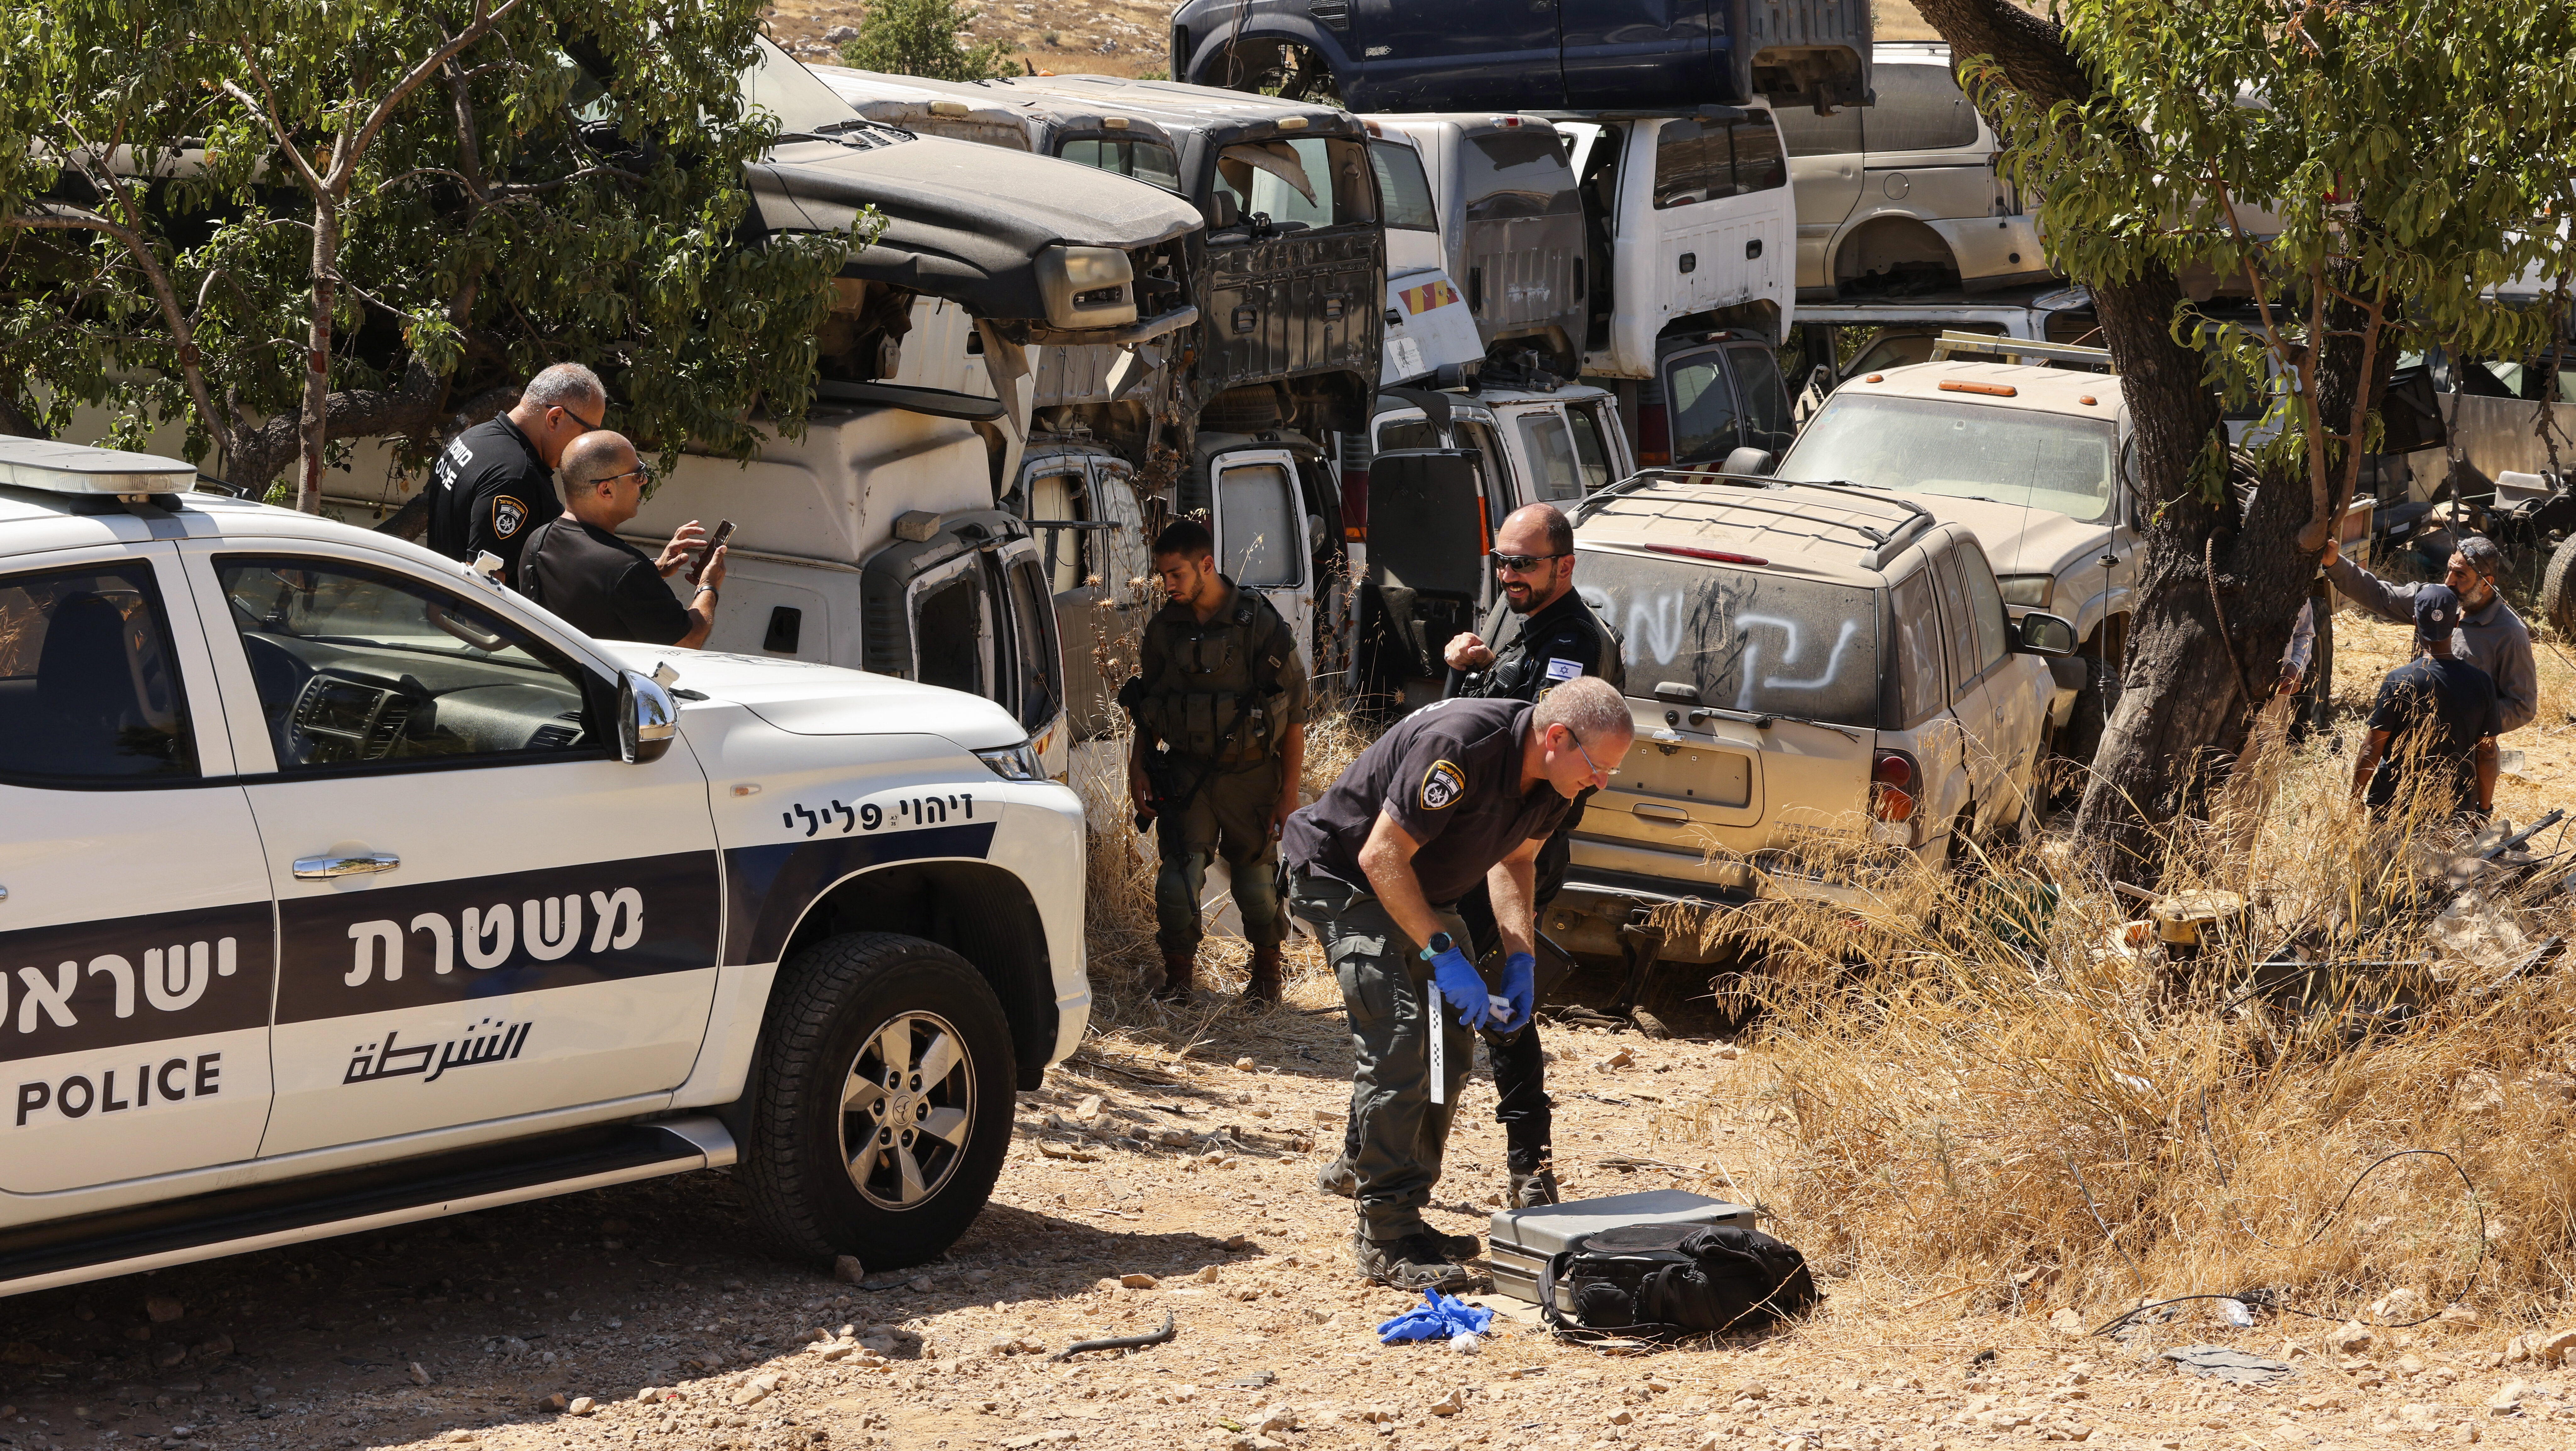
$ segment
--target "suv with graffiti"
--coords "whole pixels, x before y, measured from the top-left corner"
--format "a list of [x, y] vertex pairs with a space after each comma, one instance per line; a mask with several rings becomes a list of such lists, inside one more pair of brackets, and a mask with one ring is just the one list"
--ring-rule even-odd
[[594, 641], [475, 570], [383, 534], [191, 490], [195, 471], [175, 460], [0, 436], [0, 1295], [688, 1170], [733, 1165], [762, 1227], [791, 1251], [895, 1267], [935, 1256], [967, 1227], [991, 1190], [1009, 1140], [1013, 1097], [1078, 1043], [1086, 1019], [1080, 803], [1042, 773], [1024, 727], [1004, 707], [969, 694], [812, 663]]

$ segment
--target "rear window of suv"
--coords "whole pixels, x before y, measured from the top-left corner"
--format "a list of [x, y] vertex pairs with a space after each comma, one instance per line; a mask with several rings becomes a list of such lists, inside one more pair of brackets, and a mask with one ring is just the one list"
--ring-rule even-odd
[[1703, 705], [1862, 727], [1877, 726], [1880, 701], [1878, 592], [1874, 589], [1773, 574], [1684, 558], [1642, 556], [1582, 548], [1576, 587], [1603, 620], [1621, 633], [1629, 694], [1648, 699], [1664, 681], [1693, 685]]

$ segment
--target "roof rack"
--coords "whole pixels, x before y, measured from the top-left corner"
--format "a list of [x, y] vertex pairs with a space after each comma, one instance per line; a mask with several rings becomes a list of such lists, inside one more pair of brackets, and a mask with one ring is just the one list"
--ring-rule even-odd
[[[1579, 525], [1597, 512], [1598, 507], [1655, 482], [1688, 482], [1723, 484], [1752, 490], [1817, 489], [1848, 493], [1906, 511], [1906, 517], [1885, 533], [1861, 524], [1847, 526], [1873, 544], [1858, 561], [1861, 568], [1876, 569], [1938, 521], [1929, 511], [1914, 502], [1895, 495], [1841, 481], [1798, 481], [1693, 469], [1668, 467], [1647, 469], [1586, 496], [1574, 511], [1570, 522]], [[1813, 517], [1788, 508], [1772, 507], [1756, 502], [1740, 501], [1735, 506], [1763, 513], [1815, 523]]]
[[1931, 360], [1941, 361], [1960, 351], [2002, 354], [2008, 357], [2025, 357], [2045, 360], [2110, 365], [2112, 360], [2109, 348], [2005, 338], [1981, 333], [1945, 331], [1938, 336], [1932, 349]]

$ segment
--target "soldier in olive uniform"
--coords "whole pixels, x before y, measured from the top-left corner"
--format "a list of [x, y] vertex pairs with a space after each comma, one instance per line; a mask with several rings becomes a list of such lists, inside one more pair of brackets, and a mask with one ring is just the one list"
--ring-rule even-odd
[[1211, 533], [1198, 522], [1181, 518], [1165, 528], [1152, 543], [1153, 566], [1170, 599], [1143, 630], [1139, 672], [1118, 693], [1135, 722], [1129, 784], [1140, 824], [1155, 822], [1160, 853], [1155, 899], [1165, 975], [1154, 996], [1181, 1002], [1192, 990], [1206, 867], [1212, 858], [1225, 861], [1251, 950], [1246, 995], [1263, 1003], [1278, 1001], [1284, 924], [1277, 897], [1275, 840], [1280, 826], [1298, 806], [1308, 679], [1291, 630], [1261, 594], [1240, 588], [1216, 570]]
[[[1572, 523], [1556, 507], [1540, 502], [1511, 513], [1496, 536], [1494, 560], [1500, 590], [1484, 634], [1460, 634], [1446, 646], [1450, 698], [1537, 700], [1567, 679], [1593, 675], [1623, 689], [1622, 642], [1575, 591]], [[1513, 1033], [1484, 1030], [1498, 1096], [1496, 1118], [1506, 1129], [1510, 1199], [1515, 1208], [1554, 1203], [1560, 1198], [1552, 1167], [1552, 1105], [1546, 1093], [1542, 1044], [1534, 1020]], [[1535, 909], [1541, 914], [1562, 887], [1570, 857], [1570, 838], [1593, 791], [1585, 789], [1541, 848], [1535, 863]], [[1481, 883], [1457, 904], [1479, 961], [1496, 951], [1499, 939], [1490, 897]], [[1320, 1186], [1344, 1195], [1355, 1192], [1356, 1127], [1346, 1133], [1345, 1156], [1319, 1172]]]

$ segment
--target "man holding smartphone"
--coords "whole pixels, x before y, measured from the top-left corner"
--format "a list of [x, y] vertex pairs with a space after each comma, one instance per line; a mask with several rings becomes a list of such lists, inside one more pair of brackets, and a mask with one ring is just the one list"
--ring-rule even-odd
[[566, 448], [560, 468], [566, 512], [529, 535], [517, 575], [520, 591], [591, 637], [700, 649], [709, 636], [725, 570], [725, 547], [715, 542], [696, 573], [696, 590], [685, 606], [662, 581], [694, 561], [701, 546], [710, 543], [697, 520], [682, 525], [656, 558], [649, 558], [614, 532], [638, 513], [651, 475], [626, 437], [602, 429], [584, 435]]

